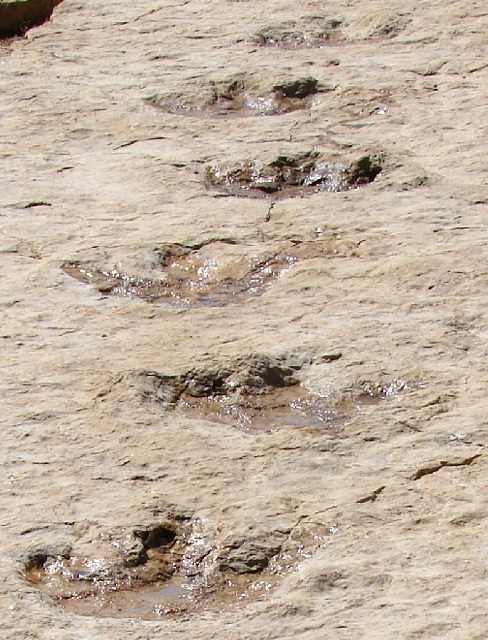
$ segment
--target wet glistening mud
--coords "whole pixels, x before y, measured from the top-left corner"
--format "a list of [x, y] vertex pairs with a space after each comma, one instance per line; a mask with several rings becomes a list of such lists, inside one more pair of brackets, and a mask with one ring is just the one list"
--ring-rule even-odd
[[236, 241], [230, 240], [209, 241], [195, 247], [176, 244], [163, 244], [154, 249], [154, 265], [162, 274], [158, 277], [143, 277], [130, 275], [115, 268], [106, 268], [92, 262], [74, 261], [65, 263], [62, 267], [65, 273], [83, 283], [91, 285], [104, 295], [134, 296], [153, 303], [167, 303], [179, 306], [223, 306], [234, 303], [244, 303], [248, 298], [263, 295], [274, 281], [299, 262], [319, 257], [330, 258], [346, 255], [354, 250], [355, 244], [342, 240], [339, 235], [314, 240], [296, 241], [273, 253], [261, 254], [257, 252], [248, 258]]
[[155, 94], [146, 98], [145, 103], [167, 112], [186, 116], [212, 118], [239, 118], [263, 115], [268, 116], [278, 115], [309, 108], [313, 105], [314, 96], [323, 92], [332, 91], [333, 87], [321, 84], [316, 78], [309, 76], [291, 80], [278, 81], [271, 86], [260, 86], [248, 73], [243, 73], [222, 81], [215, 81], [201, 88], [200, 92], [174, 95]]
[[[265, 354], [251, 354], [246, 357], [220, 364], [206, 366], [171, 376], [152, 371], [135, 371], [121, 374], [109, 390], [123, 401], [131, 389], [143, 403], [150, 402], [186, 417], [229, 425], [247, 433], [270, 433], [283, 428], [298, 429], [303, 434], [326, 433], [332, 436], [340, 435], [343, 428], [369, 407], [385, 402], [400, 401], [401, 397], [422, 388], [422, 384], [415, 381], [407, 383], [401, 380], [394, 380], [385, 385], [364, 385], [343, 390], [339, 394], [331, 395], [304, 387], [300, 381], [301, 371], [306, 369], [314, 360], [309, 354], [294, 354], [276, 357]], [[341, 353], [322, 356], [318, 361], [333, 362], [341, 357]], [[106, 401], [108, 394], [104, 394], [101, 401]]]
[[382, 171], [381, 159], [367, 155], [347, 164], [340, 161], [333, 161], [322, 158], [318, 152], [307, 152], [291, 156], [281, 155], [267, 165], [256, 161], [243, 161], [233, 166], [219, 165], [207, 167], [205, 177], [207, 187], [223, 191], [233, 196], [270, 198], [303, 197], [309, 194], [321, 192], [337, 193], [361, 187], [373, 182]]
[[[281, 530], [268, 532], [255, 538], [229, 535], [223, 538], [204, 521], [184, 512], [167, 514], [163, 524], [154, 524], [147, 527], [106, 531], [93, 538], [85, 537], [71, 548], [46, 550], [36, 549], [27, 554], [23, 570], [28, 581], [69, 612], [87, 616], [136, 618], [148, 620], [167, 616], [206, 611], [224, 611], [236, 606], [242, 607], [263, 598], [287, 575], [297, 569], [301, 560], [309, 557], [324, 544], [331, 531], [331, 525], [301, 522]], [[84, 555], [89, 548], [92, 555]]]

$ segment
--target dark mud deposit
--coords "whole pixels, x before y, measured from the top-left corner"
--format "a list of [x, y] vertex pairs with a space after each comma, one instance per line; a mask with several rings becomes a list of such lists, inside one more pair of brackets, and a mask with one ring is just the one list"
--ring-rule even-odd
[[282, 577], [295, 570], [300, 560], [311, 556], [314, 550], [322, 546], [331, 529], [324, 524], [302, 523], [263, 532], [240, 535], [231, 534], [220, 536], [205, 522], [187, 511], [169, 513], [157, 523], [149, 526], [105, 531], [95, 537], [81, 539], [72, 548], [50, 549], [33, 549], [26, 555], [23, 571], [28, 581], [69, 612], [86, 616], [156, 619], [166, 615], [225, 610], [264, 598]]
[[178, 398], [177, 409], [190, 417], [229, 424], [250, 432], [271, 431], [284, 426], [334, 431], [345, 418], [343, 413], [330, 407], [325, 399], [301, 387], [297, 372], [312, 359], [305, 357], [279, 359], [264, 355], [258, 355], [235, 361], [228, 366], [197, 370], [186, 374], [184, 387]]
[[[229, 240], [213, 241], [194, 246], [175, 244], [164, 244], [154, 249], [154, 267], [162, 270], [161, 277], [154, 278], [135, 276], [124, 273], [115, 268], [105, 268], [91, 262], [75, 261], [65, 263], [62, 267], [65, 273], [81, 282], [94, 286], [100, 293], [111, 295], [136, 296], [148, 302], [174, 304], [178, 306], [223, 306], [234, 303], [243, 303], [250, 297], [262, 295], [272, 283], [299, 261], [316, 258], [340, 256], [351, 253], [355, 245], [342, 241], [339, 235], [315, 240], [290, 242], [287, 247], [269, 254], [244, 258], [237, 242]], [[219, 258], [223, 244], [235, 248], [231, 257]]]
[[295, 197], [323, 191], [328, 192], [341, 192], [367, 185], [375, 180], [382, 170], [382, 164], [379, 158], [367, 155], [346, 165], [341, 162], [332, 162], [321, 158], [319, 152], [309, 152], [292, 156], [283, 155], [268, 164], [251, 161], [245, 161], [230, 167], [218, 165], [206, 168], [205, 181], [207, 188], [220, 190], [234, 196], [249, 197]]

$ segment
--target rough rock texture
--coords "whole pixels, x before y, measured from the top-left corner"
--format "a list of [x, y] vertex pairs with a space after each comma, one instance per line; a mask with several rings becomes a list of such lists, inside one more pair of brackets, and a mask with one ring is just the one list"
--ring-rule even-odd
[[53, 9], [63, 0], [0, 0], [0, 37], [19, 35], [24, 33], [30, 27], [41, 24], [51, 16]]
[[[0, 43], [0, 274], [2, 393], [0, 469], [0, 611], [2, 640], [260, 639], [482, 640], [486, 635], [488, 509], [486, 503], [488, 276], [485, 260], [488, 212], [486, 6], [481, 0], [434, 1], [202, 0], [63, 0], [47, 23], [28, 31], [26, 37]], [[220, 552], [211, 560], [241, 578], [250, 567], [272, 566], [276, 579], [264, 597], [180, 616], [163, 614], [152, 619], [78, 616], [58, 605], [25, 577], [26, 564], [86, 550], [87, 558], [103, 558], [118, 540], [103, 538], [106, 532], [143, 530], [144, 523], [165, 523], [162, 503], [175, 505], [205, 525], [201, 538]], [[294, 427], [249, 434], [227, 423], [189, 417], [127, 393], [123, 403], [111, 388], [127, 372], [159, 372], [171, 380], [182, 372], [224, 366], [251, 353], [276, 357], [286, 352], [312, 356], [299, 373], [300, 385], [338, 403], [367, 389], [388, 399], [364, 404], [336, 435]], [[62, 266], [77, 261], [147, 278], [162, 277], [155, 249], [166, 246], [197, 247], [217, 275], [222, 263], [276, 255], [295, 243], [322, 239], [331, 250], [303, 255], [272, 279], [259, 296], [245, 294], [236, 304], [177, 305], [130, 295], [110, 295], [67, 274]], [[265, 165], [282, 156], [293, 157], [310, 149], [330, 158], [383, 157], [388, 161], [372, 182], [341, 192], [320, 191], [279, 199], [238, 197], [204, 187], [206, 166], [233, 166], [247, 158]], [[180, 115], [148, 105], [147, 96], [185, 94], [243, 72], [269, 79], [269, 88], [310, 76], [335, 90], [314, 93], [306, 107], [278, 115]], [[298, 563], [277, 567], [288, 548], [305, 549]], [[135, 564], [143, 554], [138, 545], [128, 548]], [[370, 169], [358, 166], [358, 181]], [[410, 391], [395, 395], [404, 382]]]

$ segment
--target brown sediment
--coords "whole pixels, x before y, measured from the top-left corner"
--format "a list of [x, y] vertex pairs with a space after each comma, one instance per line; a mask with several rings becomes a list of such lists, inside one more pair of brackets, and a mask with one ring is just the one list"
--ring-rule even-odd
[[257, 396], [250, 396], [237, 400], [228, 396], [211, 396], [204, 398], [181, 397], [178, 410], [193, 418], [219, 422], [235, 426], [249, 432], [271, 432], [279, 428], [286, 427], [325, 431], [337, 434], [349, 417], [345, 412], [332, 406], [323, 398], [302, 388], [291, 388], [275, 390], [263, 397]]
[[369, 406], [374, 406], [389, 399], [399, 398], [401, 394], [416, 388], [416, 383], [408, 385], [402, 381], [395, 380], [386, 387], [378, 386], [374, 388], [364, 386], [346, 391], [337, 398], [304, 387], [294, 380], [288, 385], [272, 387], [262, 393], [242, 390], [237, 393], [214, 393], [196, 397], [183, 391], [177, 405], [178, 410], [191, 418], [212, 421], [232, 425], [250, 433], [271, 432], [283, 428], [297, 428], [304, 432], [325, 432], [331, 435], [340, 435], [344, 427], [356, 418], [358, 412]]
[[124, 382], [125, 386], [119, 393], [125, 398], [130, 388], [141, 401], [158, 404], [165, 410], [175, 410], [182, 415], [193, 419], [229, 425], [248, 433], [271, 432], [284, 428], [298, 429], [303, 433], [324, 433], [334, 436], [341, 435], [345, 426], [349, 424], [370, 406], [377, 405], [384, 401], [399, 399], [401, 395], [421, 387], [417, 382], [407, 383], [396, 379], [385, 385], [366, 383], [361, 383], [351, 388], [328, 394], [304, 386], [301, 382], [300, 371], [315, 360], [310, 354], [291, 354], [280, 357], [263, 354], [251, 354], [233, 360], [190, 370], [177, 375], [167, 375], [152, 371], [126, 372], [117, 382]]

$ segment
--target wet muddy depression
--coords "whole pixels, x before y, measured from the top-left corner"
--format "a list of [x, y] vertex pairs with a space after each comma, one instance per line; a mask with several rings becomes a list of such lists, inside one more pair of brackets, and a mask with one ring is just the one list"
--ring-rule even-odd
[[[63, 272], [85, 284], [89, 284], [104, 295], [134, 296], [153, 303], [167, 303], [179, 306], [223, 306], [234, 303], [242, 303], [250, 298], [262, 295], [274, 281], [283, 275], [297, 263], [316, 258], [330, 258], [353, 255], [358, 243], [345, 239], [339, 234], [329, 234], [312, 240], [297, 240], [289, 242], [274, 252], [263, 253], [261, 249], [250, 252], [248, 248], [231, 239], [213, 240], [195, 245], [161, 244], [153, 249], [152, 270], [158, 272], [156, 277], [137, 276], [122, 272], [119, 267], [108, 268], [91, 261], [68, 261], [62, 265]], [[321, 229], [314, 235], [322, 235]]]
[[311, 151], [301, 154], [280, 156], [268, 164], [252, 161], [245, 161], [232, 166], [220, 165], [207, 167], [205, 177], [207, 187], [224, 191], [230, 195], [245, 197], [295, 197], [323, 191], [337, 193], [364, 186], [374, 181], [382, 170], [381, 159], [367, 155], [347, 164], [339, 161], [328, 161], [322, 158], [318, 152]]
[[278, 115], [309, 108], [313, 105], [315, 96], [333, 90], [332, 86], [321, 83], [311, 75], [295, 79], [278, 81], [270, 85], [265, 82], [258, 82], [245, 72], [223, 80], [217, 80], [201, 87], [200, 91], [174, 94], [154, 94], [145, 99], [146, 103], [167, 112], [187, 116], [212, 118], [249, 117], [263, 115]]
[[101, 402], [107, 402], [113, 396], [124, 402], [135, 396], [143, 403], [151, 403], [167, 411], [174, 411], [186, 418], [228, 425], [250, 434], [272, 433], [280, 428], [299, 429], [303, 435], [325, 433], [331, 436], [339, 436], [343, 428], [357, 417], [359, 413], [382, 403], [399, 401], [403, 394], [412, 392], [423, 387], [418, 381], [407, 382], [396, 379], [384, 384], [365, 383], [333, 393], [325, 393], [306, 386], [300, 381], [304, 373], [311, 364], [335, 362], [342, 357], [342, 353], [332, 353], [313, 358], [310, 354], [290, 354], [280, 357], [263, 354], [253, 354], [220, 364], [207, 365], [175, 375], [167, 375], [153, 371], [133, 371], [125, 372], [116, 378], [108, 393], [102, 393]]
[[212, 528], [207, 520], [195, 517], [187, 510], [173, 508], [166, 511], [154, 525], [100, 531], [95, 535], [85, 535], [73, 545], [58, 549], [37, 549], [27, 553], [22, 571], [29, 582], [67, 611], [86, 616], [156, 619], [167, 616], [206, 611], [224, 611], [237, 605], [242, 606], [263, 598], [287, 575], [299, 568], [300, 562], [312, 556], [313, 552], [323, 546], [334, 531], [333, 525], [302, 520], [275, 530], [252, 533], [252, 525], [245, 536], [233, 534], [223, 535]]
[[[23, 556], [21, 571], [28, 582], [59, 606], [70, 612], [85, 616], [144, 619], [151, 620], [207, 611], [224, 612], [264, 599], [288, 576], [298, 571], [304, 562], [328, 544], [329, 538], [337, 533], [337, 524], [322, 518], [281, 513], [279, 525], [259, 520], [237, 528], [219, 525], [185, 507], [163, 505], [154, 509], [151, 524], [106, 529], [99, 526], [85, 526], [70, 544], [33, 548]], [[325, 434], [340, 438], [342, 428], [362, 411], [373, 409], [381, 403], [398, 402], [404, 394], [423, 388], [422, 383], [393, 380], [386, 384], [364, 383], [331, 395], [316, 392], [301, 385], [301, 375], [314, 363], [334, 363], [342, 358], [340, 352], [314, 357], [309, 354], [292, 353], [281, 357], [255, 354], [218, 364], [208, 364], [173, 376], [150, 371], [132, 371], [121, 374], [97, 400], [102, 403], [138, 402], [160, 407], [163, 412], [175, 412], [183, 418], [230, 426], [252, 437], [282, 429], [298, 429], [304, 437]], [[383, 488], [359, 501], [375, 500]]]

